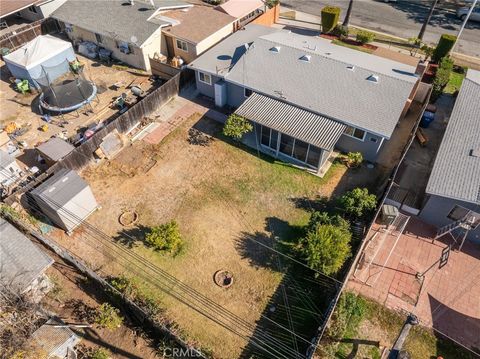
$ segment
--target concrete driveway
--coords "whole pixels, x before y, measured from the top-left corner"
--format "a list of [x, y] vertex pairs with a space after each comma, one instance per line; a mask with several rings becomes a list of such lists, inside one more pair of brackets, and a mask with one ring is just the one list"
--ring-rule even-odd
[[[380, 0], [354, 0], [354, 4], [351, 19], [351, 24], [405, 38], [416, 37], [429, 10], [431, 0], [399, 0], [395, 2], [385, 3]], [[461, 4], [459, 0], [445, 0], [438, 7], [433, 16], [424, 38], [427, 42], [436, 43], [442, 33], [457, 34], [462, 22], [456, 18], [454, 11], [457, 2]], [[339, 6], [342, 10], [342, 20], [348, 5], [349, 0], [282, 0], [282, 6], [314, 15], [320, 15], [322, 7], [329, 5]], [[467, 26], [456, 48], [457, 52], [467, 55], [480, 57], [480, 23], [470, 21]]]

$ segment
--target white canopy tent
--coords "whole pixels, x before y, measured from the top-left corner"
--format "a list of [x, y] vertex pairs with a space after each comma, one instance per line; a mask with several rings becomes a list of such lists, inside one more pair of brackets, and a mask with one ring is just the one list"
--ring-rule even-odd
[[72, 61], [76, 59], [75, 54], [71, 43], [57, 38], [50, 35], [41, 35], [10, 54], [4, 56], [4, 60], [9, 70], [16, 79], [26, 79], [34, 85], [34, 79], [47, 76], [50, 82], [54, 80], [65, 73], [69, 70], [66, 66], [58, 66], [67, 63], [65, 60]]

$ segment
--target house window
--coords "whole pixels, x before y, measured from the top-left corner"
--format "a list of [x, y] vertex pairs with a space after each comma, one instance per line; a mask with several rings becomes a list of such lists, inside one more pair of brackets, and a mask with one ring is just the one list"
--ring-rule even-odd
[[306, 161], [308, 150], [308, 143], [304, 142], [300, 140], [296, 139], [295, 142], [293, 154], [293, 157], [298, 160], [305, 163]]
[[345, 135], [355, 138], [362, 141], [364, 140], [366, 133], [366, 132], [357, 128], [349, 126], [347, 126], [344, 132]]
[[313, 167], [317, 168], [319, 165], [320, 158], [321, 154], [321, 149], [315, 146], [311, 145], [310, 144], [309, 148], [307, 160], [307, 164], [308, 164]]
[[95, 34], [96, 42], [100, 44], [104, 43], [103, 42], [103, 39], [101, 35], [96, 33]]
[[378, 139], [373, 137], [370, 137], [370, 141], [374, 143], [377, 143], [378, 141]]
[[36, 14], [38, 13], [37, 9], [35, 5], [32, 5], [28, 7], [28, 9], [29, 11], [34, 13]]
[[209, 85], [211, 85], [211, 76], [208, 74], [201, 72], [199, 72], [199, 81]]
[[116, 43], [116, 47], [120, 50], [120, 52], [127, 54], [135, 52], [133, 50], [133, 49], [128, 42], [121, 41], [117, 41]]
[[480, 223], [480, 214], [463, 207], [458, 205], [455, 205], [447, 216], [447, 218], [452, 219], [450, 220], [456, 221], [460, 220], [464, 218], [468, 215], [467, 221], [471, 224], [473, 229], [475, 229]]
[[244, 97], [250, 97], [252, 95], [253, 91], [250, 89], [244, 88]]
[[177, 48], [182, 50], [186, 52], [188, 51], [188, 47], [186, 42], [181, 40], [178, 40], [177, 38], [176, 43]]
[[285, 134], [282, 133], [281, 135], [280, 148], [280, 152], [292, 158], [292, 154], [294, 145], [294, 138]]

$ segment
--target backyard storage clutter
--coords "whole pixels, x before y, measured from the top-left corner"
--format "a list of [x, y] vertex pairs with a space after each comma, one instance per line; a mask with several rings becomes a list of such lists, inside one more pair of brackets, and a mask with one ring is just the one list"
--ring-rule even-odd
[[[57, 38], [50, 35], [41, 35], [10, 54], [4, 56], [4, 60], [12, 75], [17, 79], [28, 80], [32, 85], [36, 85], [33, 80], [43, 77], [48, 76], [49, 81], [53, 81], [64, 74], [69, 71], [68, 62], [76, 59], [71, 43]], [[57, 66], [66, 62], [67, 66]]]
[[29, 193], [29, 200], [35, 203], [34, 207], [38, 208], [54, 223], [69, 233], [70, 233], [85, 220], [92, 213], [98, 208], [95, 198], [87, 182], [80, 177], [76, 172], [66, 169], [62, 169], [55, 174]]

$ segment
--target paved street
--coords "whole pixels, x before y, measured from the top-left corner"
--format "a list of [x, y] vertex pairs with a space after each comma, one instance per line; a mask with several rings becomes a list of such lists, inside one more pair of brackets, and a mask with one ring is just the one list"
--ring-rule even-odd
[[[385, 3], [379, 0], [355, 0], [351, 20], [351, 24], [405, 38], [416, 37], [429, 10], [430, 0], [398, 0], [397, 2]], [[442, 33], [456, 34], [460, 28], [461, 22], [454, 14], [453, 0], [446, 6], [440, 4], [446, 0], [441, 0], [424, 37], [427, 42], [436, 43]], [[348, 0], [282, 0], [282, 6], [307, 13], [319, 15], [322, 7], [328, 4], [339, 6], [342, 10], [342, 18], [346, 12]], [[467, 26], [455, 51], [468, 55], [480, 57], [480, 23], [470, 21]]]

